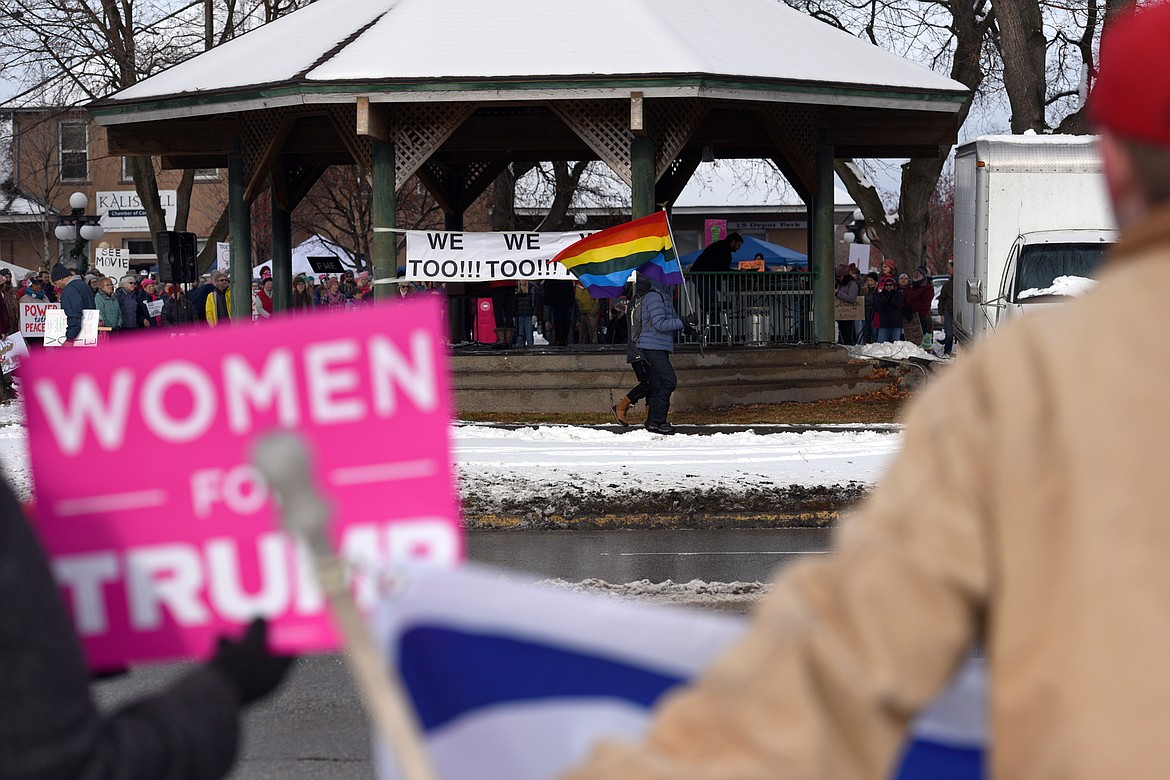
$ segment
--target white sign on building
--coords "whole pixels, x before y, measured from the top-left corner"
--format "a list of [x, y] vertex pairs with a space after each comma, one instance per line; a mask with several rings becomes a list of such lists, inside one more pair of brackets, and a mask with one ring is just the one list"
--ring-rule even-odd
[[[95, 213], [101, 218], [101, 224], [107, 233], [150, 233], [145, 210], [137, 193], [134, 189], [116, 191], [100, 191], [96, 193], [97, 200]], [[165, 215], [165, 223], [169, 227], [174, 225], [176, 214], [177, 192], [173, 190], [160, 190], [159, 195]]]

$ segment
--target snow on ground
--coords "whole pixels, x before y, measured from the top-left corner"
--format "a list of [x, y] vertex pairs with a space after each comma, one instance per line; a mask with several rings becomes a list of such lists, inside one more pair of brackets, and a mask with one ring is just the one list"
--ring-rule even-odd
[[[767, 502], [785, 489], [829, 488], [873, 484], [901, 445], [900, 425], [878, 426], [878, 430], [845, 425], [827, 431], [766, 433], [732, 432], [703, 435], [660, 436], [638, 429], [620, 432], [568, 426], [540, 426], [512, 430], [466, 423], [453, 428], [454, 457], [466, 508], [480, 513], [532, 510], [539, 514], [570, 514], [585, 495], [601, 503], [619, 505], [635, 494], [649, 496], [651, 503], [669, 500], [674, 507], [691, 500], [677, 495], [702, 496], [719, 504], [746, 504], [751, 493]], [[638, 582], [617, 585], [590, 580], [579, 583], [549, 580], [548, 585], [668, 603], [710, 606], [743, 611], [768, 588], [760, 583]], [[0, 469], [23, 502], [32, 498], [32, 484], [22, 404], [13, 402], [0, 406]]]
[[527, 504], [539, 505], [569, 491], [581, 494], [618, 497], [633, 492], [660, 494], [684, 491], [717, 491], [730, 497], [762, 488], [833, 486], [855, 483], [873, 484], [901, 444], [897, 426], [889, 426], [882, 432], [846, 427], [833, 431], [767, 433], [737, 432], [702, 435], [659, 436], [637, 428], [622, 432], [567, 426], [544, 426], [511, 430], [467, 423], [456, 428], [454, 438], [456, 458], [466, 506], [478, 513], [513, 511]]
[[771, 584], [756, 582], [733, 582], [729, 583], [709, 582], [696, 579], [686, 583], [676, 583], [670, 580], [654, 583], [646, 579], [627, 583], [611, 583], [598, 579], [589, 579], [578, 582], [569, 582], [562, 579], [546, 579], [537, 584], [554, 589], [591, 593], [620, 598], [630, 598], [662, 604], [685, 606], [699, 606], [739, 611], [747, 611], [754, 602], [771, 590]]
[[32, 489], [31, 471], [28, 462], [27, 434], [24, 425], [23, 405], [18, 402], [11, 402], [0, 406], [0, 472], [8, 481], [19, 498], [24, 501], [31, 497]]
[[[869, 485], [877, 479], [900, 446], [899, 425], [882, 426], [877, 431], [842, 425], [831, 431], [766, 433], [734, 432], [693, 435], [660, 436], [635, 427], [623, 432], [571, 426], [539, 426], [512, 430], [466, 423], [453, 428], [454, 459], [467, 512], [486, 514], [505, 512], [571, 515], [586, 497], [594, 504], [620, 504], [631, 494], [654, 496], [707, 495], [707, 499], [732, 503], [749, 494], [785, 489]], [[22, 405], [16, 402], [0, 406], [0, 469], [22, 500], [30, 500], [32, 488]]]
[[853, 357], [873, 359], [907, 360], [913, 358], [928, 361], [935, 361], [940, 359], [935, 353], [924, 350], [918, 345], [905, 341], [900, 341], [891, 343], [877, 343], [848, 347], [849, 354]]

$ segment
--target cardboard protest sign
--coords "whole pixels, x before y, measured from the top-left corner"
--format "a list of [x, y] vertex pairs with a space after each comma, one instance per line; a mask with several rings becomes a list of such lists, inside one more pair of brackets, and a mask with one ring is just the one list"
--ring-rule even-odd
[[45, 347], [58, 347], [66, 345], [67, 317], [63, 310], [58, 307], [46, 310], [45, 315], [45, 325], [43, 334]]
[[226, 272], [230, 271], [231, 259], [231, 244], [227, 242], [217, 242], [216, 249], [217, 269]]
[[19, 333], [15, 333], [0, 341], [0, 371], [7, 374], [19, 369], [23, 360], [29, 353], [24, 337]]
[[20, 302], [20, 331], [23, 336], [27, 337], [43, 338], [45, 334], [45, 328], [46, 312], [50, 309], [60, 309], [59, 303], [44, 302]]
[[313, 455], [314, 478], [334, 511], [331, 534], [342, 555], [359, 567], [353, 586], [360, 606], [372, 606], [377, 594], [373, 569], [402, 560], [449, 566], [463, 556], [463, 542], [450, 460], [451, 390], [442, 338], [440, 300], [430, 295], [400, 302], [364, 307], [347, 317], [275, 318], [258, 328], [209, 330], [185, 339], [179, 354], [167, 339], [146, 335], [91, 350], [37, 352], [24, 366], [30, 450], [38, 505], [36, 522], [91, 665], [100, 668], [142, 660], [209, 656], [217, 635], [262, 614], [270, 619], [272, 645], [286, 651], [328, 650], [338, 643], [306, 552], [280, 532], [268, 488], [249, 460], [256, 438], [279, 428], [304, 436]]
[[73, 345], [77, 347], [97, 346], [100, 323], [100, 313], [95, 309], [84, 309], [82, 312], [82, 322], [80, 330], [77, 336], [74, 340]]
[[[44, 347], [58, 347], [65, 346], [69, 343], [66, 337], [68, 326], [67, 316], [61, 308], [47, 310], [45, 315], [44, 342]], [[82, 313], [81, 329], [71, 344], [76, 347], [86, 347], [97, 346], [100, 321], [99, 312], [95, 309], [84, 309]]]
[[95, 250], [95, 268], [102, 274], [118, 280], [129, 273], [129, 251], [125, 249], [106, 247], [100, 247]]

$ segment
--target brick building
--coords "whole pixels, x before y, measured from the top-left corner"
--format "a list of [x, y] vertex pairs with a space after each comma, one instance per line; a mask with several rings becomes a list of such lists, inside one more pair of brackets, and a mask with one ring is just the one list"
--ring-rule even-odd
[[[70, 243], [58, 241], [53, 234], [57, 213], [69, 213], [69, 196], [76, 191], [86, 194], [89, 204], [85, 213], [99, 215], [106, 235], [96, 243], [129, 250], [132, 267], [148, 268], [156, 263], [153, 240], [130, 173], [128, 158], [109, 155], [105, 129], [93, 123], [85, 110], [44, 107], [11, 109], [0, 115], [0, 262], [32, 269], [43, 267], [68, 254]], [[220, 169], [198, 169], [192, 189], [187, 229], [197, 234], [201, 247], [227, 204], [226, 177]], [[173, 227], [181, 171], [158, 171], [158, 184], [169, 228]], [[87, 248], [92, 262], [94, 243]]]

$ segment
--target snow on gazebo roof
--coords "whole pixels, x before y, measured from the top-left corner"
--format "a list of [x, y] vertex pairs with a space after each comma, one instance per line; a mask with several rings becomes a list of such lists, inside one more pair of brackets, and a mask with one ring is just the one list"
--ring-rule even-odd
[[[481, 100], [504, 99], [536, 89], [573, 93], [565, 97], [623, 96], [631, 88], [628, 79], [646, 80], [646, 97], [710, 94], [695, 90], [698, 79], [721, 79], [724, 92], [746, 82], [792, 92], [798, 102], [850, 103], [839, 95], [824, 95], [825, 87], [861, 88], [904, 97], [908, 91], [923, 109], [922, 93], [952, 102], [967, 91], [961, 84], [792, 9], [778, 0], [592, 0], [495, 0], [321, 0], [160, 73], [99, 102], [97, 108], [162, 99], [192, 98], [194, 114], [209, 111], [196, 100], [209, 93], [242, 92], [246, 101], [248, 92], [273, 85], [298, 86], [308, 102], [327, 102], [330, 91], [353, 93], [356, 88], [403, 100], [450, 99], [452, 93], [476, 93]], [[752, 97], [719, 92], [716, 97]]]

